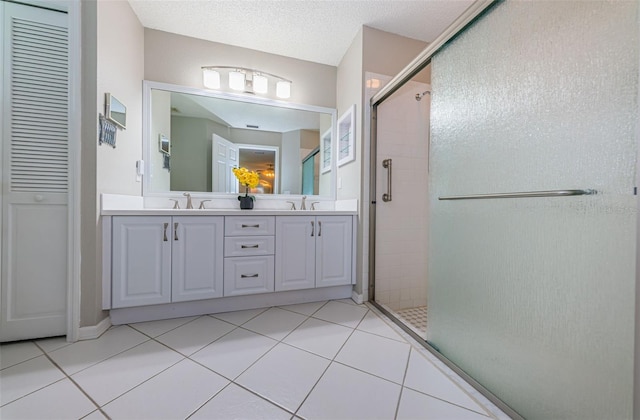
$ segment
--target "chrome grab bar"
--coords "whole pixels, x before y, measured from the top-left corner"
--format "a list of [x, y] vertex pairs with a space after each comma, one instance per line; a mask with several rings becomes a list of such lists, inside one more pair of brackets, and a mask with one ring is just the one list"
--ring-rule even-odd
[[597, 191], [592, 189], [575, 189], [573, 190], [562, 190], [540, 191], [517, 192], [509, 193], [480, 194], [472, 195], [446, 196], [438, 197], [439, 200], [457, 200], [480, 199], [516, 198], [543, 197], [557, 197], [570, 196], [589, 195], [593, 195], [597, 193]]
[[382, 198], [384, 202], [388, 202], [392, 201], [392, 159], [386, 159], [381, 162], [383, 163], [382, 164], [383, 168], [388, 169], [387, 180], [387, 193], [382, 194]]

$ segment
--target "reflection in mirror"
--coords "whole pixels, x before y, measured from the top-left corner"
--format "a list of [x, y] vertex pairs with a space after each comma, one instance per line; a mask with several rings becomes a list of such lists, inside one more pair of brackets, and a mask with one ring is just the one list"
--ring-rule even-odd
[[[330, 197], [334, 196], [332, 172], [326, 162], [331, 162], [331, 143], [335, 113], [334, 109], [286, 104], [254, 97], [248, 98], [145, 81], [145, 100], [147, 104], [147, 139], [157, 139], [147, 143], [146, 155], [148, 175], [145, 185], [145, 193], [160, 193], [174, 191], [225, 193], [237, 193], [240, 189], [231, 168], [243, 166], [260, 174], [260, 183], [251, 193], [256, 194], [304, 194]], [[168, 154], [157, 140], [161, 134], [170, 139]]]

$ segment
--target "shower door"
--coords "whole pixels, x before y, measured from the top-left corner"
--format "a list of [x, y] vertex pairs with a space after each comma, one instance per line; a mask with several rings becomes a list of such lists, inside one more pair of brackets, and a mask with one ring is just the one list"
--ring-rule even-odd
[[429, 325], [426, 337], [441, 353], [525, 418], [627, 419], [632, 417], [636, 239], [636, 172], [638, 133], [639, 25], [638, 1], [540, 2], [503, 1], [498, 4], [433, 56], [430, 182]]
[[398, 318], [422, 337], [425, 337], [427, 292], [428, 158], [430, 85], [416, 80], [426, 79], [425, 75], [421, 74], [400, 88], [377, 108], [376, 197], [371, 199], [376, 201], [375, 234], [375, 277], [374, 300]]

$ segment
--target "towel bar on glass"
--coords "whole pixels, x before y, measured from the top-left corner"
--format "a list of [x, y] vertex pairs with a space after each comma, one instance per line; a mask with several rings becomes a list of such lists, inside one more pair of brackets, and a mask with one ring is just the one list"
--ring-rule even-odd
[[559, 197], [568, 196], [591, 195], [596, 194], [598, 191], [591, 189], [575, 189], [571, 190], [562, 190], [540, 191], [517, 192], [507, 193], [480, 194], [472, 195], [444, 196], [437, 198], [440, 200], [457, 200], [480, 199], [516, 198], [545, 197]]

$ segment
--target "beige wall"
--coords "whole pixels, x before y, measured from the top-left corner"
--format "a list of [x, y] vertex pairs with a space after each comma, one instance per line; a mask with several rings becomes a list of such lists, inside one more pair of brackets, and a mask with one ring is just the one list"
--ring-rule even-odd
[[[90, 20], [95, 19], [95, 37], [90, 26], [84, 36], [87, 45], [83, 46], [83, 78], [87, 83], [95, 74], [96, 86], [86, 85], [87, 89], [94, 89], [95, 95], [86, 92], [86, 98], [93, 97], [95, 114], [83, 120], [83, 156], [90, 160], [95, 159], [95, 184], [83, 186], [83, 225], [81, 297], [81, 326], [94, 325], [107, 315], [101, 309], [101, 235], [99, 221], [99, 197], [101, 193], [111, 193], [141, 195], [141, 184], [136, 181], [136, 161], [142, 158], [142, 82], [144, 74], [144, 29], [126, 1], [97, 0], [97, 3], [87, 2], [81, 7], [86, 8], [84, 15]], [[113, 93], [127, 108], [127, 130], [117, 130], [117, 148], [106, 145], [97, 146], [97, 115], [105, 113], [105, 92]], [[89, 170], [83, 163], [83, 174]], [[97, 55], [90, 50], [94, 44]]]
[[203, 89], [201, 67], [208, 65], [230, 65], [259, 69], [292, 80], [291, 97], [286, 101], [335, 108], [336, 98], [336, 90], [326, 88], [336, 86], [336, 67], [265, 53], [259, 51], [227, 45], [169, 33], [146, 28], [145, 33], [145, 79]]

